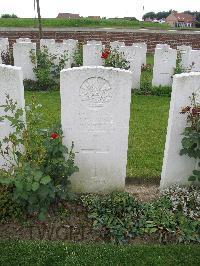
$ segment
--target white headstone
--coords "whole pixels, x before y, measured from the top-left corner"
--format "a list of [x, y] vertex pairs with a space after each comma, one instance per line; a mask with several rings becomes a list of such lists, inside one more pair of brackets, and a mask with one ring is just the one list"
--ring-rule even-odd
[[67, 40], [63, 40], [63, 43], [74, 46], [75, 47], [77, 47], [78, 43], [78, 40], [72, 39], [65, 39]]
[[200, 50], [191, 50], [189, 60], [189, 69], [193, 72], [200, 72]]
[[34, 80], [36, 79], [35, 74], [33, 71], [33, 69], [35, 66], [36, 65], [31, 62], [31, 52], [35, 57], [36, 53], [36, 43], [26, 42], [18, 42], [13, 45], [13, 49], [14, 65], [22, 68], [23, 74], [24, 79], [29, 79]]
[[[71, 66], [71, 62], [69, 58], [70, 58], [70, 53], [72, 50], [73, 49], [71, 45], [70, 46], [68, 41], [68, 43], [66, 42], [67, 40], [65, 42], [59, 43], [55, 42], [55, 40], [53, 39], [41, 39], [40, 41], [40, 45], [41, 49], [47, 48], [48, 50], [49, 55], [55, 56], [55, 58], [53, 60], [56, 65], [58, 65], [61, 58], [61, 57], [63, 58], [64, 54], [69, 60], [66, 61], [65, 68], [70, 68]], [[69, 53], [69, 57], [68, 54], [68, 50], [70, 50]]]
[[20, 39], [16, 39], [16, 43], [23, 42], [31, 42], [31, 39], [29, 38], [18, 38]]
[[87, 40], [87, 44], [97, 44], [102, 45], [102, 42], [100, 41], [93, 40], [89, 40], [88, 42]]
[[8, 51], [9, 49], [9, 43], [8, 38], [0, 38], [0, 64], [4, 63], [2, 61], [2, 53], [4, 53]]
[[170, 48], [170, 45], [166, 44], [156, 44], [156, 48], [166, 48], [166, 49]]
[[113, 41], [115, 42], [110, 42], [110, 46], [112, 50], [116, 50], [114, 49], [119, 50], [121, 46], [125, 46], [125, 43], [123, 42], [117, 41]]
[[129, 66], [131, 67], [129, 69], [132, 73], [132, 88], [135, 89], [139, 89], [140, 87], [141, 68], [142, 60], [142, 56], [143, 50], [141, 47], [137, 46], [123, 46], [120, 49], [120, 53], [121, 51], [124, 56], [124, 57], [127, 61]]
[[142, 57], [141, 64], [146, 65], [146, 61], [147, 49], [147, 44], [145, 43], [134, 43], [133, 46], [136, 47], [140, 47], [141, 49], [141, 55]]
[[165, 48], [156, 48], [155, 50], [154, 59], [153, 76], [152, 85], [157, 87], [158, 86], [171, 86], [172, 82], [172, 79], [174, 72], [175, 67], [176, 69], [177, 50], [166, 47], [163, 47]]
[[103, 64], [103, 59], [101, 58], [103, 49], [102, 45], [96, 44], [86, 44], [88, 45], [83, 45], [83, 66], [102, 66]]
[[40, 42], [40, 48], [44, 47], [44, 46], [48, 48], [49, 45], [55, 44], [55, 39], [41, 39]]
[[180, 54], [181, 60], [181, 66], [185, 72], [188, 72], [189, 70], [189, 61], [190, 55], [192, 48], [193, 47], [183, 45], [181, 46], [177, 46], [177, 49]]
[[132, 76], [130, 71], [122, 70], [113, 68], [97, 67], [81, 67], [61, 71], [61, 119], [64, 136], [63, 142], [67, 147], [71, 146], [72, 141], [74, 141], [75, 161], [79, 168], [79, 172], [74, 174], [71, 178], [72, 190], [76, 192], [107, 192], [115, 190], [123, 190], [125, 185], [127, 156], [130, 109]]
[[181, 185], [188, 184], [188, 177], [190, 176], [197, 165], [197, 161], [185, 155], [180, 156], [180, 151], [182, 147], [181, 141], [183, 137], [182, 134], [187, 124], [187, 114], [180, 114], [182, 108], [192, 105], [190, 98], [194, 92], [197, 96], [197, 100], [198, 100], [200, 104], [200, 73], [184, 73], [182, 74], [174, 76], [172, 91], [171, 101], [169, 115], [168, 126], [166, 140], [164, 156], [162, 171], [161, 180], [161, 189], [173, 185], [177, 184]]
[[74, 56], [76, 51], [78, 47], [78, 40], [70, 39], [66, 40], [63, 40], [63, 43], [68, 46], [66, 47], [67, 51], [68, 59], [67, 66], [69, 66], [65, 68], [69, 68], [71, 67], [74, 62], [75, 64]]
[[[10, 66], [4, 65], [0, 65], [0, 106], [5, 104], [6, 102], [6, 95], [10, 95], [8, 96], [15, 101], [17, 101], [19, 108], [24, 108], [24, 95], [23, 78], [23, 74], [21, 68]], [[0, 138], [2, 141], [4, 137], [9, 135], [9, 134], [12, 130], [10, 124], [6, 121], [2, 122], [0, 122]], [[6, 162], [0, 155], [0, 168], [2, 168]], [[4, 108], [0, 107], [0, 116], [1, 116], [5, 115], [4, 110]]]

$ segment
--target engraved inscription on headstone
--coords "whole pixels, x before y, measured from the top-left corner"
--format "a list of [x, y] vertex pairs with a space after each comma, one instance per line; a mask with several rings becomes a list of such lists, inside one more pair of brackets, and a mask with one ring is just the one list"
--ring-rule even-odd
[[87, 107], [92, 108], [102, 107], [106, 104], [110, 102], [112, 98], [112, 90], [110, 86], [109, 82], [104, 79], [100, 77], [93, 77], [84, 81], [80, 88], [80, 96], [81, 100]]
[[61, 120], [64, 137], [63, 142], [68, 148], [74, 141], [75, 161], [79, 168], [79, 172], [74, 174], [70, 179], [73, 191], [85, 193], [90, 192], [107, 192], [119, 189], [124, 189], [126, 172], [127, 153], [130, 109], [131, 91], [131, 85], [132, 79], [131, 72], [119, 69], [100, 67], [81, 67], [61, 71]]

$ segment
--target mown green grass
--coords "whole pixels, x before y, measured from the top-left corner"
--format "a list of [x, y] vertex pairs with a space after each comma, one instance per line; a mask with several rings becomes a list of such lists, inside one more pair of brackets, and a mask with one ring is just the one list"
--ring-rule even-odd
[[[146, 179], [150, 179], [155, 177], [159, 179], [161, 171], [163, 158], [167, 124], [169, 104], [170, 99], [168, 97], [148, 96], [132, 95], [131, 114], [129, 136], [128, 160], [127, 167], [127, 176], [132, 177], [138, 177]], [[34, 92], [36, 93], [26, 92], [26, 104], [30, 102], [32, 96], [35, 95], [37, 101], [43, 105], [42, 112], [44, 116], [44, 120], [42, 124], [43, 127], [51, 126], [54, 123], [60, 122], [60, 97], [58, 91], [54, 92]]]
[[[67, 19], [45, 18], [47, 19], [42, 19], [42, 26], [45, 27], [114, 27], [141, 28], [151, 28], [166, 29], [170, 28], [170, 27], [164, 24], [155, 23], [149, 22], [143, 22], [126, 20], [116, 19], [96, 19], [98, 20], [85, 18], [77, 19]], [[31, 18], [16, 18], [18, 19], [10, 18], [1, 18], [0, 21], [0, 27], [37, 27], [38, 23], [37, 19]]]
[[191, 246], [183, 245], [172, 245], [160, 246], [156, 245], [148, 246], [136, 246], [132, 245], [122, 246], [117, 246], [109, 244], [70, 244], [58, 242], [45, 242], [39, 241], [35, 242], [9, 241], [0, 242], [0, 265], [9, 266], [19, 265], [28, 266], [46, 265], [50, 266], [81, 265], [96, 265], [94, 266], [103, 265], [137, 265], [141, 266], [146, 265], [166, 266], [171, 265], [181, 265], [194, 266], [199, 265], [200, 255], [199, 257], [200, 250], [200, 246], [190, 245]]

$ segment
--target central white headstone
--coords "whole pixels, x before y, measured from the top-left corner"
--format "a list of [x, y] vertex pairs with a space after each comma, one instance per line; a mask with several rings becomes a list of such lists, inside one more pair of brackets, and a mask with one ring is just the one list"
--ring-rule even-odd
[[[24, 95], [23, 78], [23, 74], [21, 68], [4, 65], [0, 65], [0, 106], [5, 104], [6, 102], [6, 95], [9, 95], [9, 97], [18, 103], [19, 108], [24, 108]], [[4, 122], [0, 122], [0, 137], [1, 141], [5, 136], [8, 136], [12, 129], [11, 128], [10, 124], [6, 121]], [[0, 155], [0, 168], [3, 167], [6, 162]], [[6, 114], [3, 107], [0, 107], [0, 116], [2, 116]]]
[[123, 70], [103, 67], [80, 67], [61, 71], [61, 119], [64, 136], [63, 142], [68, 148], [74, 141], [75, 157], [75, 162], [79, 168], [79, 172], [74, 174], [71, 178], [72, 190], [76, 192], [107, 192], [115, 190], [123, 190], [125, 185], [126, 169], [128, 140], [130, 109], [132, 76], [131, 72]]

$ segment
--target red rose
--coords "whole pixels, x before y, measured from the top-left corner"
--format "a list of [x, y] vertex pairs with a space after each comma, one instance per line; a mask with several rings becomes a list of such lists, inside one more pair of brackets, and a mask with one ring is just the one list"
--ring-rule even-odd
[[52, 138], [50, 139], [55, 139], [59, 137], [60, 136], [56, 133], [51, 133], [50, 137]]
[[107, 59], [110, 53], [111, 52], [107, 49], [105, 49], [102, 53], [101, 58], [106, 59]]

